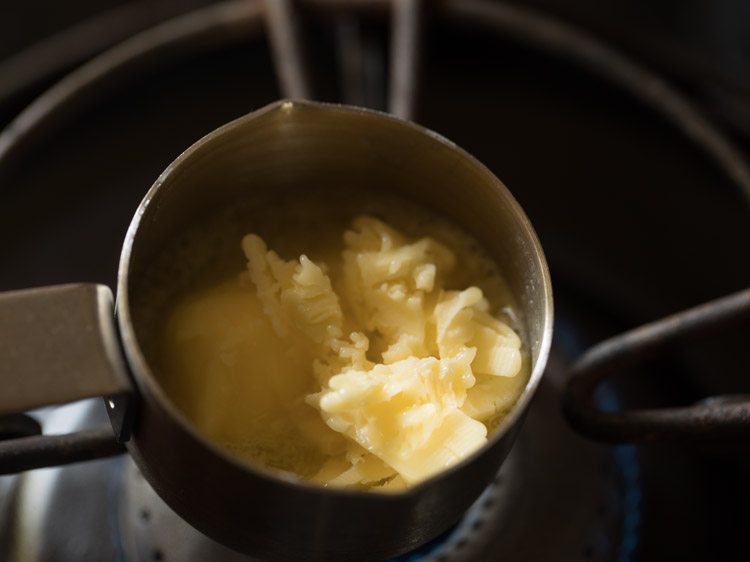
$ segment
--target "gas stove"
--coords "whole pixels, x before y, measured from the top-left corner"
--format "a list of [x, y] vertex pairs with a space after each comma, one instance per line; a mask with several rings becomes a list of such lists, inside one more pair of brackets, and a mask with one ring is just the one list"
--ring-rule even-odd
[[[399, 111], [454, 140], [491, 168], [510, 188], [535, 225], [550, 262], [556, 294], [556, 334], [549, 369], [512, 452], [493, 483], [451, 531], [400, 560], [744, 560], [750, 548], [750, 464], [745, 453], [713, 454], [674, 444], [608, 446], [576, 436], [559, 412], [568, 366], [594, 343], [643, 323], [743, 288], [750, 278], [750, 261], [744, 258], [750, 238], [745, 138], [732, 139], [653, 73], [558, 19], [502, 3], [446, 2], [418, 21], [423, 49], [411, 49], [388, 36], [387, 2], [301, 2], [306, 11], [299, 22], [315, 48], [299, 49], [298, 36], [276, 29], [271, 43], [264, 38], [260, 3], [242, 0], [200, 7], [140, 33], [135, 19], [101, 26], [126, 40], [40, 98], [0, 141], [0, 177], [4, 201], [0, 209], [1, 259], [0, 290], [82, 280], [113, 284], [119, 250], [132, 210], [164, 166], [193, 141], [219, 125], [298, 88], [309, 88], [319, 99], [347, 101], [384, 108], [390, 38], [395, 51], [406, 48], [400, 83], [389, 95], [404, 96]], [[202, 536], [172, 512], [147, 485], [129, 457], [107, 459], [0, 478], [0, 559], [12, 561], [250, 560]], [[744, 327], [730, 335], [681, 347], [638, 373], [606, 384], [596, 397], [605, 409], [686, 404], [708, 395], [749, 391], [742, 348], [749, 332]], [[100, 400], [37, 413], [48, 431], [61, 433], [98, 424], [106, 417]], [[0, 108], [6, 123], [31, 99], [31, 87]], [[273, 62], [281, 51], [306, 55], [285, 71], [280, 61], [278, 83]], [[66, 66], [58, 62], [47, 77], [28, 77], [28, 84], [43, 84]], [[309, 70], [295, 77], [295, 64]]]

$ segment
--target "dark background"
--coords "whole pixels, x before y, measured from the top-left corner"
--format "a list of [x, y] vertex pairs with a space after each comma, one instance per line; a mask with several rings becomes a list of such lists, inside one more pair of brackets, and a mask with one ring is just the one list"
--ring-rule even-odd
[[[673, 79], [705, 104], [707, 110], [724, 119], [727, 125], [750, 134], [750, 13], [750, 3], [744, 0], [661, 0], [655, 3], [644, 0], [527, 0], [514, 3], [541, 9], [591, 31]], [[0, 61], [43, 39], [47, 39], [74, 25], [84, 25], [87, 20], [116, 9], [123, 33], [130, 27], [156, 21], [210, 3], [205, 0], [72, 0], [62, 2], [52, 0], [5, 0], [0, 5]], [[14, 82], [14, 77], [0, 73], [0, 84]]]

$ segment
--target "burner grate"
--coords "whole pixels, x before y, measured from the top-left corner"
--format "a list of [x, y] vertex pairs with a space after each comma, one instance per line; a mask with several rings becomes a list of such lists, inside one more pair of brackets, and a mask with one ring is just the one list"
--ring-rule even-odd
[[693, 406], [680, 408], [621, 411], [617, 408], [599, 409], [594, 402], [595, 391], [602, 381], [640, 363], [661, 351], [670, 344], [682, 343], [689, 338], [726, 329], [735, 325], [738, 321], [750, 318], [750, 288], [735, 294], [657, 321], [612, 338], [593, 347], [578, 360], [571, 370], [571, 378], [562, 404], [570, 422], [578, 431], [595, 439], [613, 442], [627, 442], [671, 438], [729, 450], [747, 450], [747, 438], [750, 434], [750, 395], [727, 395], [708, 398]]

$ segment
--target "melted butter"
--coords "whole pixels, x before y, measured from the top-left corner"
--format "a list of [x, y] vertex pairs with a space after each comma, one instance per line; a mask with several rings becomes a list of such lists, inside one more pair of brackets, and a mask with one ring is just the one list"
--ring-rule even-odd
[[227, 280], [184, 296], [174, 308], [164, 328], [161, 363], [161, 380], [170, 396], [178, 406], [203, 433], [243, 457], [253, 459], [267, 466], [308, 476], [315, 472], [326, 458], [326, 452], [300, 429], [300, 420], [305, 420], [315, 431], [315, 424], [324, 431], [325, 427], [316, 412], [304, 402], [304, 396], [313, 390], [307, 362], [276, 335], [255, 292], [237, 275]]
[[[308, 201], [284, 202], [285, 221], [255, 219], [249, 229], [246, 221], [224, 216], [221, 240], [215, 239], [216, 223], [195, 235], [220, 257], [212, 259], [167, 301], [167, 320], [159, 325], [156, 351], [157, 374], [169, 396], [204, 435], [246, 460], [328, 485], [396, 490], [436, 473], [484, 444], [487, 434], [513, 405], [528, 381], [528, 359], [522, 354], [514, 376], [494, 376], [478, 372], [452, 399], [426, 401], [419, 397], [441, 377], [438, 343], [417, 347], [388, 328], [416, 331], [426, 342], [437, 339], [439, 321], [398, 315], [378, 327], [356, 296], [363, 289], [347, 287], [344, 232], [351, 229], [352, 208], [332, 216], [328, 205]], [[324, 322], [324, 330], [301, 335], [294, 330], [305, 324], [305, 313], [319, 319], [322, 312], [300, 297], [294, 309], [269, 311], [269, 298], [263, 298], [251, 266], [243, 273], [239, 233], [260, 232], [281, 255], [279, 261], [299, 270], [304, 253], [330, 282], [330, 291], [337, 296], [341, 319], [336, 337], [345, 342], [356, 331], [369, 343], [356, 365], [339, 363], [320, 375], [321, 347], [330, 318]], [[451, 251], [455, 264], [443, 270], [433, 291], [434, 272], [424, 266], [412, 272], [410, 291], [421, 292], [433, 313], [439, 294], [457, 297], [464, 288], [477, 286], [492, 317], [510, 321], [501, 311], [514, 305], [497, 267], [471, 238], [446, 222], [407, 205], [374, 205], [374, 210], [408, 233], [406, 244], [428, 234]], [[487, 352], [479, 341], [494, 342], [492, 333], [483, 333], [471, 339], [443, 341], [442, 355], [454, 358], [467, 345], [480, 345], [476, 365], [486, 372], [508, 364], [508, 357]], [[375, 401], [367, 409], [361, 396], [346, 389], [370, 370], [373, 387], [381, 390], [400, 377], [405, 392], [398, 399]], [[405, 427], [412, 428], [409, 439], [421, 453], [403, 456], [404, 444], [392, 440], [405, 433]], [[422, 372], [421, 387], [408, 379], [412, 372]], [[382, 433], [378, 440], [360, 438], [365, 432]], [[394, 267], [394, 256], [386, 256], [385, 267]], [[192, 254], [211, 255], [211, 251], [203, 248]], [[459, 378], [468, 363], [464, 356]], [[359, 409], [346, 401], [352, 396]], [[289, 323], [286, 329], [278, 327], [283, 320]], [[443, 423], [435, 423], [437, 411]]]

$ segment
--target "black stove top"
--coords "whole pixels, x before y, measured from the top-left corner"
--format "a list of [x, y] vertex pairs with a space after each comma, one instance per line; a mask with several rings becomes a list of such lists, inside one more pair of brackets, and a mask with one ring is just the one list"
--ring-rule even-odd
[[[488, 165], [509, 187], [534, 223], [550, 262], [556, 294], [555, 362], [511, 457], [501, 473], [501, 493], [489, 489], [476, 513], [497, 502], [488, 520], [474, 529], [461, 523], [443, 542], [428, 548], [427, 559], [520, 560], [745, 560], [750, 549], [750, 465], [746, 456], [709, 454], [674, 445], [610, 447], [588, 443], [573, 435], [557, 412], [562, 368], [591, 344], [644, 322], [745, 287], [750, 279], [750, 212], [746, 196], [721, 164], [665, 117], [598, 73], [511, 35], [498, 35], [436, 17], [428, 35], [418, 121], [452, 139]], [[0, 207], [0, 290], [72, 281], [113, 283], [120, 246], [134, 209], [159, 172], [182, 150], [214, 127], [279, 97], [267, 43], [260, 33], [246, 34], [186, 50], [124, 76], [117, 84], [87, 101], [75, 115], [50, 124], [0, 171], [3, 201]], [[605, 388], [599, 399], [609, 407], [684, 405], [710, 394], [749, 391], [743, 344], [750, 334], [744, 329], [728, 336], [679, 349], [650, 368]], [[97, 499], [119, 498], [88, 534], [76, 526], [56, 537], [53, 553], [74, 552], [76, 560], [101, 560], [92, 537], [114, 536], [117, 560], [170, 560], [168, 545], [153, 544], [152, 524], [175, 525], [149, 490], [133, 491], [130, 461], [119, 459], [59, 469], [61, 481], [85, 472]], [[26, 521], [21, 504], [31, 494], [46, 507], [55, 502], [43, 497], [45, 472], [34, 472], [13, 481], [17, 494], [0, 487], [1, 542], [19, 541], [12, 525], [27, 524], [29, 529], [42, 529], [53, 512], [37, 513], [35, 523]], [[321, 26], [314, 66], [330, 100], [335, 98], [335, 65], [323, 63], [333, 50], [333, 37]], [[151, 507], [132, 506], [133, 525], [122, 522], [131, 491]], [[34, 88], [5, 107], [4, 122], [28, 100]], [[133, 547], [128, 532], [137, 532], [147, 547]], [[375, 14], [371, 32], [376, 38], [385, 31]], [[85, 509], [68, 506], [86, 528]], [[71, 488], [82, 499], [89, 491]]]

